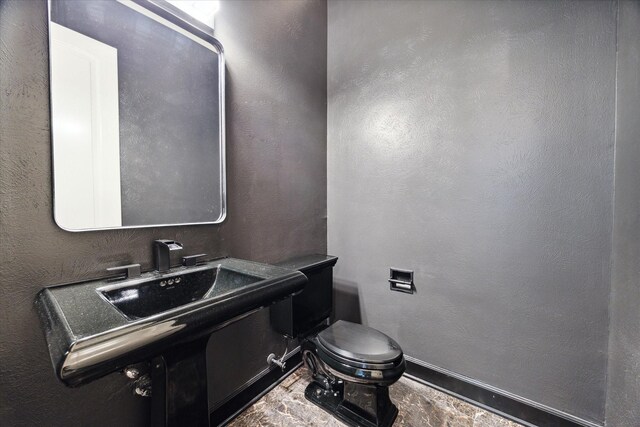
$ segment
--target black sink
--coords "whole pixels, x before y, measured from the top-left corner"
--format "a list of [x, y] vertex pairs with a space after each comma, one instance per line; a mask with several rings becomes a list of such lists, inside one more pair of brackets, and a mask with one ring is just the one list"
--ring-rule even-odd
[[77, 386], [134, 363], [142, 362], [183, 347], [188, 341], [206, 339], [210, 333], [261, 308], [283, 299], [302, 290], [308, 280], [302, 273], [284, 268], [232, 258], [225, 258], [196, 266], [176, 268], [167, 273], [149, 272], [132, 279], [106, 279], [48, 287], [39, 293], [36, 301], [56, 374], [66, 385]]
[[193, 266], [175, 268], [168, 272], [151, 271], [134, 278], [112, 278], [48, 287], [39, 292], [36, 300], [54, 369], [59, 379], [69, 386], [79, 386], [100, 377], [134, 364], [145, 372], [140, 378], [151, 382], [151, 425], [160, 427], [209, 426], [209, 419], [206, 348], [212, 332], [301, 291], [308, 280], [300, 271], [232, 258], [224, 258]]
[[111, 285], [97, 289], [107, 300], [129, 319], [139, 319], [151, 316], [200, 300], [211, 297], [214, 293], [218, 296], [238, 288], [263, 280], [263, 278], [223, 267], [218, 266], [196, 271], [170, 275], [151, 281], [146, 280], [130, 281], [124, 285], [120, 284]]

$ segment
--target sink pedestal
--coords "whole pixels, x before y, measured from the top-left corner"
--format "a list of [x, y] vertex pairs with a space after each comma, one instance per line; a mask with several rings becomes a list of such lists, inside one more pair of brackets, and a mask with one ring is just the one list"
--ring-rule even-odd
[[206, 427], [210, 425], [209, 418], [206, 359], [206, 348], [209, 336], [205, 336], [196, 340], [180, 344], [167, 350], [163, 354], [152, 359], [151, 364], [152, 391], [151, 414], [151, 425], [162, 427], [190, 426], [197, 427]]

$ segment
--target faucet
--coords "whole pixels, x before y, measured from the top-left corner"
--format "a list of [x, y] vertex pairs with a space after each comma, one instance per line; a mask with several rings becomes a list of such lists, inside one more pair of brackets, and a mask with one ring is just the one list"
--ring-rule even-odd
[[162, 239], [160, 240], [156, 240], [153, 242], [153, 246], [155, 269], [161, 273], [170, 271], [170, 255], [171, 251], [179, 251], [183, 249], [183, 247], [181, 243], [171, 240]]

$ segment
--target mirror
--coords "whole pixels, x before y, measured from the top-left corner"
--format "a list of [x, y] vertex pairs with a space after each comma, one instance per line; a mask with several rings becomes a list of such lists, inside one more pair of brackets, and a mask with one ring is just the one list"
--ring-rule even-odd
[[224, 103], [224, 60], [222, 47], [201, 22], [196, 22], [181, 10], [162, 0], [109, 1], [91, 0], [49, 0], [51, 114], [55, 221], [63, 229], [71, 231], [212, 223], [223, 222], [226, 211]]

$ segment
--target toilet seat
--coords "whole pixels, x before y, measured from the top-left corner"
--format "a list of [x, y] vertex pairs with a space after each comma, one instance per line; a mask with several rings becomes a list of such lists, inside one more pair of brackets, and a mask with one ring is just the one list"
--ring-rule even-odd
[[405, 363], [402, 351], [395, 341], [378, 330], [350, 322], [339, 320], [319, 333], [314, 339], [317, 349], [317, 355], [325, 364], [332, 374], [345, 380], [363, 383], [390, 384], [398, 380], [405, 370]]

